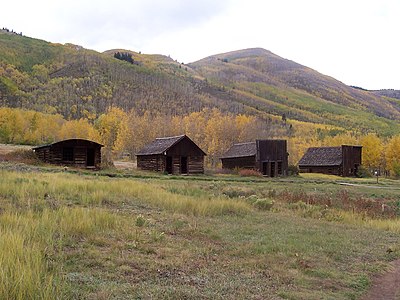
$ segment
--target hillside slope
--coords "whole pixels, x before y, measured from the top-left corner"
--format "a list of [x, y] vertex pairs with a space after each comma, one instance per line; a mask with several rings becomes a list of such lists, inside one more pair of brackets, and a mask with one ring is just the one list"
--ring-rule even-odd
[[385, 98], [371, 92], [350, 87], [328, 76], [323, 75], [311, 69], [289, 60], [280, 57], [267, 50], [255, 48], [214, 55], [188, 65], [202, 76], [207, 78], [213, 83], [227, 86], [247, 104], [261, 110], [265, 109], [275, 114], [285, 114], [287, 117], [304, 121], [323, 123], [364, 130], [374, 129], [382, 132], [393, 133], [398, 129], [398, 120], [400, 120], [400, 103], [390, 98]]
[[67, 118], [74, 119], [84, 117], [92, 118], [102, 113], [110, 106], [117, 106], [127, 110], [134, 109], [140, 112], [147, 111], [156, 111], [171, 114], [181, 114], [202, 109], [207, 106], [215, 106], [225, 110], [238, 110], [237, 104], [214, 98], [210, 96], [204, 96], [196, 91], [197, 82], [203, 80], [196, 79], [188, 68], [164, 56], [158, 55], [144, 55], [132, 52], [135, 60], [139, 64], [131, 64], [113, 57], [114, 51], [99, 53], [72, 44], [58, 45], [13, 34], [7, 34], [0, 31], [0, 105], [4, 106], [28, 108], [51, 113], [59, 113]]
[[[101, 53], [70, 44], [61, 45], [0, 31], [0, 106], [19, 107], [52, 113], [59, 113], [70, 119], [86, 118], [93, 119], [111, 106], [117, 106], [127, 110], [134, 109], [139, 112], [159, 112], [172, 115], [183, 114], [200, 110], [206, 107], [216, 107], [226, 112], [255, 114], [266, 120], [280, 119], [283, 115], [290, 119], [314, 123], [328, 124], [355, 130], [368, 131], [372, 130], [388, 135], [400, 131], [400, 103], [395, 99], [380, 96], [375, 93], [346, 86], [338, 81], [299, 64], [282, 58], [266, 50], [257, 48], [231, 52], [212, 56], [187, 65], [183, 65], [163, 55], [148, 55], [121, 49], [112, 50]], [[114, 58], [116, 52], [129, 53], [135, 63], [131, 63]]]

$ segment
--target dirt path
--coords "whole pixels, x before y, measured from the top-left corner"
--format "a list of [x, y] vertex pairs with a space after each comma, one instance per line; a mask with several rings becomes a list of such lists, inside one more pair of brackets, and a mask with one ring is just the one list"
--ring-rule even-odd
[[396, 300], [400, 299], [400, 260], [395, 260], [391, 265], [390, 271], [386, 273], [375, 279], [372, 284], [371, 288], [364, 296], [359, 299], [361, 300], [376, 300], [380, 299], [385, 300]]
[[391, 186], [382, 186], [372, 185], [356, 184], [352, 183], [338, 182], [337, 184], [345, 186], [360, 187], [372, 188], [381, 189], [394, 189], [398, 190], [400, 188], [395, 188]]
[[114, 166], [118, 169], [134, 169], [136, 168], [136, 164], [132, 162], [120, 161], [114, 161]]

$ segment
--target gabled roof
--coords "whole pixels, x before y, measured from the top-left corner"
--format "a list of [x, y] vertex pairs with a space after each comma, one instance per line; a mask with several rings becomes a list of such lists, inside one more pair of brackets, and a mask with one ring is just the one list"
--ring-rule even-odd
[[302, 158], [300, 160], [298, 164], [300, 166], [339, 166], [342, 162], [342, 147], [313, 147], [309, 148]]
[[235, 144], [220, 158], [222, 159], [227, 158], [246, 157], [251, 156], [255, 156], [257, 152], [256, 142], [248, 142], [246, 143], [241, 143]]
[[192, 140], [185, 135], [180, 135], [178, 136], [158, 138], [157, 138], [152, 142], [144, 146], [137, 154], [138, 155], [155, 155], [162, 154], [167, 151], [173, 146], [182, 140], [186, 138], [187, 139], [191, 142], [205, 155], [206, 155]]
[[84, 139], [78, 139], [74, 138], [76, 139], [69, 139], [63, 140], [56, 142], [48, 144], [37, 146], [32, 148], [32, 150], [36, 150], [48, 147], [54, 146], [58, 144], [61, 144], [65, 142], [74, 142], [78, 143], [81, 142], [88, 143], [100, 146], [100, 147], [104, 147], [104, 145], [98, 143], [90, 140]]

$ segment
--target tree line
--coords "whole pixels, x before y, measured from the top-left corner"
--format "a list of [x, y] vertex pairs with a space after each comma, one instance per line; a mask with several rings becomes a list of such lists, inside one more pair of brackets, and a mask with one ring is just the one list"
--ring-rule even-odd
[[382, 171], [387, 170], [393, 175], [400, 176], [400, 135], [384, 138], [374, 133], [362, 134], [354, 132], [347, 132], [342, 129], [332, 128], [295, 121], [278, 121], [271, 123], [257, 117], [240, 114], [224, 113], [217, 109], [206, 109], [180, 116], [174, 116], [152, 112], [139, 113], [134, 110], [126, 112], [119, 108], [111, 107], [97, 118], [91, 120], [82, 118], [77, 120], [67, 120], [60, 115], [42, 113], [34, 111], [2, 107], [0, 111], [0, 143], [39, 145], [69, 138], [83, 138], [93, 140], [104, 144], [103, 154], [106, 161], [110, 161], [123, 155], [129, 154], [132, 158], [146, 144], [158, 137], [171, 136], [186, 134], [192, 139], [208, 154], [206, 160], [207, 165], [211, 167], [219, 167], [219, 158], [233, 143], [252, 141], [259, 139], [275, 138], [288, 140], [289, 164], [296, 164], [309, 146], [338, 146], [344, 144], [363, 145], [363, 165], [371, 171], [378, 170]]

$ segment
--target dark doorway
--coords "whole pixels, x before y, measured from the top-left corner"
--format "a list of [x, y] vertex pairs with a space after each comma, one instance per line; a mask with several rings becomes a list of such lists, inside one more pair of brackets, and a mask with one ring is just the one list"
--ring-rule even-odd
[[173, 168], [172, 158], [171, 156], [167, 156], [166, 159], [166, 170], [165, 170], [168, 174], [172, 174]]
[[277, 175], [280, 176], [278, 175], [283, 175], [282, 168], [282, 162], [277, 162], [278, 169], [277, 170]]
[[271, 166], [270, 173], [270, 177], [275, 177], [275, 162], [271, 162], [270, 164]]
[[88, 147], [87, 151], [86, 166], [90, 167], [94, 167], [95, 165], [95, 149], [89, 148]]
[[187, 174], [188, 172], [187, 157], [181, 157], [180, 166], [181, 175], [182, 174]]
[[66, 162], [73, 162], [74, 160], [74, 148], [72, 147], [63, 147], [62, 158], [63, 161]]
[[268, 175], [268, 164], [267, 162], [263, 162], [262, 165], [262, 171], [263, 175]]

